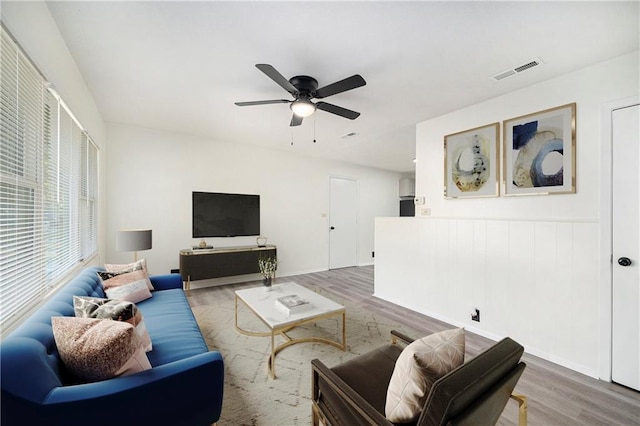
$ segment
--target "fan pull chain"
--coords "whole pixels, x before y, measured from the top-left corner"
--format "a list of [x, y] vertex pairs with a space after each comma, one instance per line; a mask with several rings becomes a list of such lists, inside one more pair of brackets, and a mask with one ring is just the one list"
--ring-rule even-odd
[[295, 145], [294, 144], [293, 139], [293, 128], [291, 128], [291, 146]]
[[316, 114], [314, 114], [313, 125], [314, 123], [313, 136], [313, 142], [315, 145], [316, 141]]

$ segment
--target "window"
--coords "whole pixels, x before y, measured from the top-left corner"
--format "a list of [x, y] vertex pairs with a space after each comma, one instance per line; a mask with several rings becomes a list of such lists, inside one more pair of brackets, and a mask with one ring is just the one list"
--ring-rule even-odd
[[8, 324], [22, 311], [56, 286], [67, 273], [97, 252], [97, 232], [96, 213], [98, 152], [97, 148], [56, 93], [47, 88], [47, 82], [29, 61], [6, 31], [2, 27], [0, 77], [0, 302], [0, 325]]

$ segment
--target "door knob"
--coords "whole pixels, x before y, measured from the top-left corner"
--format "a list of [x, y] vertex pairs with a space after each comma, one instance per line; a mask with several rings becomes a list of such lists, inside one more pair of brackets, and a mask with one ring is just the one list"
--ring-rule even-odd
[[625, 267], [628, 266], [629, 266], [633, 263], [632, 262], [629, 258], [625, 257], [620, 257], [618, 260], [618, 264]]

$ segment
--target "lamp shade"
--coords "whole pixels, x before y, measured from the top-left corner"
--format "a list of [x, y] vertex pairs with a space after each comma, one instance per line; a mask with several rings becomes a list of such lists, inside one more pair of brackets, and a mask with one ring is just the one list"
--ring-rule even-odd
[[133, 229], [131, 230], [119, 230], [116, 236], [116, 251], [132, 251], [147, 250], [152, 248], [152, 229]]
[[310, 100], [306, 99], [299, 99], [291, 103], [290, 107], [294, 114], [300, 117], [307, 117], [313, 114], [316, 109], [316, 105], [311, 102]]

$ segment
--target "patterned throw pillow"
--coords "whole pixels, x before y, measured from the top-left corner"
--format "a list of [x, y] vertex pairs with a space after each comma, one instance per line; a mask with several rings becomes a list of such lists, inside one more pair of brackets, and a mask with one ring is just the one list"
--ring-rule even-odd
[[74, 310], [76, 317], [103, 319], [108, 319], [126, 322], [134, 326], [137, 333], [146, 352], [152, 351], [152, 345], [150, 337], [145, 325], [142, 314], [134, 303], [127, 301], [88, 297], [77, 296], [73, 297]]
[[72, 374], [85, 381], [92, 382], [108, 379], [114, 377], [134, 374], [151, 368], [150, 363], [142, 347], [138, 336], [133, 326], [125, 322], [73, 317], [51, 317], [54, 338], [62, 361]]
[[460, 328], [433, 334], [413, 342], [405, 348], [397, 359], [388, 388], [385, 409], [385, 413], [388, 420], [395, 423], [406, 423], [415, 421], [420, 415], [430, 389], [434, 382], [459, 366], [464, 362], [465, 346], [464, 329]]
[[140, 277], [143, 271], [135, 271], [131, 272], [120, 273], [106, 272], [97, 272], [101, 280], [105, 293], [109, 299], [126, 300], [135, 303], [145, 300], [152, 297], [151, 293], [144, 277]]
[[146, 259], [144, 258], [140, 260], [133, 263], [125, 264], [105, 264], [104, 267], [107, 272], [124, 273], [138, 271], [143, 271], [146, 278], [149, 290], [155, 290], [149, 278], [147, 267]]

